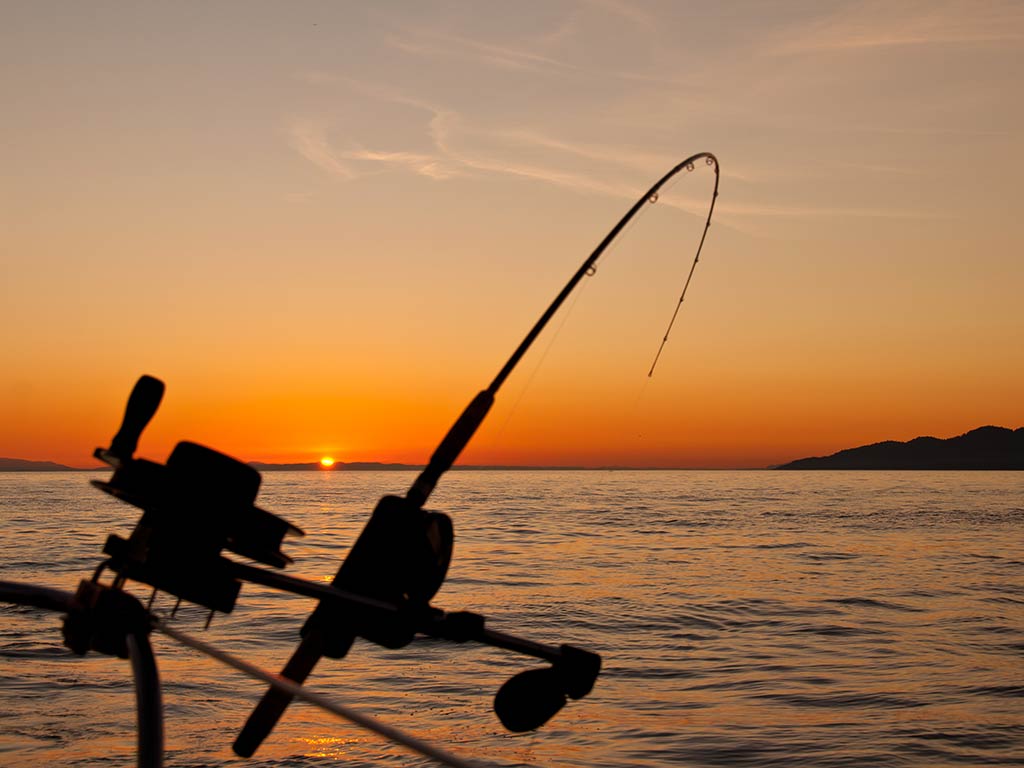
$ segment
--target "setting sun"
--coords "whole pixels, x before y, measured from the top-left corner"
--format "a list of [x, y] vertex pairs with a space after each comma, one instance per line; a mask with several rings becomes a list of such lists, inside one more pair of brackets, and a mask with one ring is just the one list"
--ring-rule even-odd
[[320, 465], [324, 468], [328, 468], [332, 467], [335, 463], [334, 459], [330, 457], [323, 457], [320, 461]]

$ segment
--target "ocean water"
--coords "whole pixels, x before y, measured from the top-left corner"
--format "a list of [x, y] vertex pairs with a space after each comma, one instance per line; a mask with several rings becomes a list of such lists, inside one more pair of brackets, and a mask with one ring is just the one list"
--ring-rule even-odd
[[[451, 514], [457, 531], [454, 563], [435, 605], [484, 612], [491, 627], [550, 643], [570, 642], [601, 652], [605, 667], [590, 697], [571, 703], [537, 733], [505, 733], [490, 709], [493, 695], [508, 676], [534, 664], [498, 650], [423, 640], [393, 652], [359, 641], [344, 661], [323, 660], [309, 681], [311, 687], [481, 764], [499, 766], [1024, 766], [1024, 473], [687, 471], [539, 472], [450, 472], [428, 505]], [[128, 662], [94, 654], [81, 659], [62, 648], [57, 614], [0, 605], [0, 764], [7, 766], [134, 764], [134, 697]], [[153, 636], [164, 688], [168, 766], [345, 766], [426, 765], [430, 762], [302, 703], [295, 703], [254, 760], [235, 758], [229, 746], [264, 687], [160, 635]], [[96, 566], [106, 534], [130, 532], [138, 512], [91, 489], [86, 473], [0, 474], [0, 533], [4, 556], [0, 579], [38, 582], [70, 590]], [[296, 561], [289, 573], [329, 580], [380, 494], [405, 491], [413, 476], [388, 472], [267, 473], [258, 503], [304, 528], [308, 536], [285, 545]], [[277, 671], [290, 653], [313, 602], [246, 585], [235, 611], [202, 632], [206, 612], [183, 606], [175, 621], [209, 642]], [[169, 613], [173, 599], [161, 596], [154, 610]]]

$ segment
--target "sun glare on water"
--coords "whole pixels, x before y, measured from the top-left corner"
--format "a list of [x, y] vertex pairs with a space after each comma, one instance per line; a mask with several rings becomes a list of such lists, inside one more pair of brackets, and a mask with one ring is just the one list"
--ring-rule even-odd
[[320, 461], [320, 465], [324, 468], [328, 468], [332, 467], [335, 463], [334, 459], [330, 457], [323, 457]]

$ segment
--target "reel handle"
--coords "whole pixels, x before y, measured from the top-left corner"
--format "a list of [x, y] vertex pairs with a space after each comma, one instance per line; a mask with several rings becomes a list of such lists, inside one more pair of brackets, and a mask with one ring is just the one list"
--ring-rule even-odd
[[94, 455], [104, 461], [114, 460], [119, 463], [131, 460], [142, 432], [153, 417], [160, 404], [165, 388], [164, 382], [149, 375], [144, 375], [139, 378], [130, 394], [121, 426], [111, 442], [109, 450], [97, 449]]

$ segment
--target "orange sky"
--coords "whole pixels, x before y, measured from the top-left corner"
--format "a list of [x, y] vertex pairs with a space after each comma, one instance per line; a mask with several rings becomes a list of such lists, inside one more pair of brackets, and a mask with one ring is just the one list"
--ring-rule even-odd
[[166, 401], [141, 442], [141, 455], [162, 460], [179, 438], [202, 442], [247, 460], [424, 461], [464, 404], [491, 379], [543, 308], [639, 192], [684, 156], [707, 149], [723, 163], [720, 204], [690, 293], [654, 379], [645, 376], [695, 249], [713, 176], [700, 166], [651, 207], [589, 280], [567, 317], [559, 316], [499, 395], [498, 405], [462, 459], [469, 463], [761, 466], [877, 440], [954, 435], [984, 424], [1024, 426], [1024, 271], [1020, 181], [1024, 176], [1024, 8], [1012, 2], [634, 4], [581, 0], [508, 5], [469, 3], [18, 4], [6, 9], [0, 35], [0, 255], [3, 265], [0, 308], [0, 455], [87, 466], [92, 448], [110, 441], [132, 382], [144, 372], [167, 381]]

